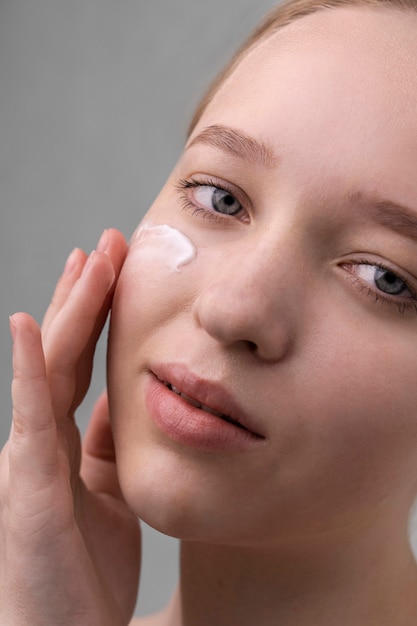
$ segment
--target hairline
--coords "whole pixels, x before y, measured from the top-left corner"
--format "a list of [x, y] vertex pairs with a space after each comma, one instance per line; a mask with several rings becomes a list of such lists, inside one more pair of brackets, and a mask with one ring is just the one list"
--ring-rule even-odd
[[266, 41], [286, 27], [302, 18], [324, 10], [329, 10], [341, 8], [361, 8], [390, 9], [403, 12], [413, 12], [417, 14], [417, 0], [286, 0], [273, 8], [259, 25], [238, 49], [231, 59], [209, 85], [195, 110], [188, 127], [187, 138], [190, 137], [208, 106], [220, 89], [240, 64], [256, 47]]

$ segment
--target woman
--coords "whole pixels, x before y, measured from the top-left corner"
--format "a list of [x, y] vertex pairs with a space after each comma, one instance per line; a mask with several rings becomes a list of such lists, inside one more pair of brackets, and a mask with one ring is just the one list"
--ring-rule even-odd
[[[164, 613], [131, 623], [153, 626], [264, 625], [414, 626], [417, 621], [417, 573], [407, 534], [409, 513], [417, 490], [417, 384], [417, 220], [415, 163], [417, 158], [416, 2], [330, 2], [331, 9], [311, 0], [279, 6], [221, 76], [197, 111], [183, 155], [127, 248], [118, 232], [106, 231], [90, 259], [78, 249], [70, 256], [43, 324], [42, 337], [32, 318], [20, 312], [10, 320], [14, 343], [13, 424], [9, 441], [2, 453], [1, 623], [113, 625], [129, 624], [135, 601], [140, 559], [138, 517], [165, 533], [182, 538], [180, 586]], [[110, 429], [105, 395], [98, 402], [84, 443], [80, 479], [81, 448], [73, 415], [88, 387], [94, 346], [112, 302], [108, 365]]]

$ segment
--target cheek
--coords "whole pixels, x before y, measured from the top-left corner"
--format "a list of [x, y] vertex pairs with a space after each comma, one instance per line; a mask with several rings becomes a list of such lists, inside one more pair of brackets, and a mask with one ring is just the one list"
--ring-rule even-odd
[[165, 224], [154, 224], [151, 222], [147, 221], [142, 223], [134, 234], [130, 246], [130, 257], [134, 257], [137, 263], [141, 264], [155, 272], [165, 272], [175, 273], [179, 272], [181, 267], [188, 264], [195, 259], [197, 251], [194, 245], [188, 237], [177, 229]]
[[129, 251], [119, 279], [113, 303], [112, 326], [112, 335], [117, 331], [118, 337], [125, 337], [127, 342], [134, 343], [138, 332], [144, 337], [151, 335], [164, 322], [171, 319], [181, 312], [190, 299], [198, 281], [199, 254], [191, 240], [178, 230], [166, 225], [155, 225], [145, 224], [138, 229], [132, 238]]
[[327, 327], [325, 345], [314, 354], [314, 377], [305, 372], [304, 379], [306, 383], [305, 392], [311, 417], [311, 436], [318, 450], [326, 450], [332, 461], [329, 466], [344, 468], [354, 488], [361, 483], [364, 494], [373, 485], [380, 484], [382, 490], [388, 490], [399, 480], [416, 469], [417, 431], [417, 346], [415, 341], [410, 341], [411, 335], [403, 331], [388, 333], [386, 322], [378, 328], [378, 322], [374, 322], [368, 329], [364, 323], [361, 328], [354, 329], [347, 324], [330, 334]]
[[346, 328], [340, 339], [336, 335], [328, 337], [326, 356], [317, 359], [322, 365], [323, 377], [322, 386], [334, 392], [330, 395], [341, 407], [346, 406], [352, 415], [368, 415], [371, 420], [379, 424], [390, 421], [393, 427], [408, 423], [417, 428], [417, 343], [409, 332], [395, 332], [395, 327], [389, 328], [386, 322], [379, 327], [376, 322], [367, 330], [366, 325], [351, 331]]

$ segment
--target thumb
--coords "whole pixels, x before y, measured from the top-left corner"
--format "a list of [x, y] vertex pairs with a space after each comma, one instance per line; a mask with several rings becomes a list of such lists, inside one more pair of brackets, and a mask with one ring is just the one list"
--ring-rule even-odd
[[34, 319], [24, 313], [17, 313], [10, 320], [13, 339], [13, 379], [12, 388], [13, 418], [10, 439], [9, 455], [13, 477], [17, 478], [15, 489], [20, 490], [30, 486], [31, 491], [43, 490], [48, 482], [57, 475], [59, 462], [57, 450], [58, 441], [56, 423], [53, 413], [41, 339], [40, 330]]

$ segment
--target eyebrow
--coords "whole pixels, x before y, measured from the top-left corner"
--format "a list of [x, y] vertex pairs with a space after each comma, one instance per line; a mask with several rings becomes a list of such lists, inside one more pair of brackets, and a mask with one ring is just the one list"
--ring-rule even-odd
[[[197, 144], [209, 145], [243, 160], [251, 161], [268, 169], [275, 169], [280, 162], [271, 146], [248, 135], [242, 131], [234, 128], [222, 125], [212, 125], [202, 130], [186, 147], [187, 150]], [[410, 238], [417, 240], [417, 211], [413, 209], [390, 200], [386, 200], [376, 196], [368, 196], [362, 192], [347, 193], [347, 199], [350, 205], [363, 210], [376, 222]]]
[[417, 211], [405, 206], [389, 200], [385, 200], [377, 197], [369, 197], [361, 192], [357, 192], [348, 194], [348, 200], [351, 205], [364, 210], [373, 220], [401, 234], [417, 240]]
[[272, 169], [277, 166], [278, 160], [271, 146], [250, 136], [239, 130], [223, 125], [211, 125], [203, 130], [188, 144], [187, 149], [199, 144], [204, 144], [212, 146], [225, 152], [241, 159], [253, 162], [268, 169]]

